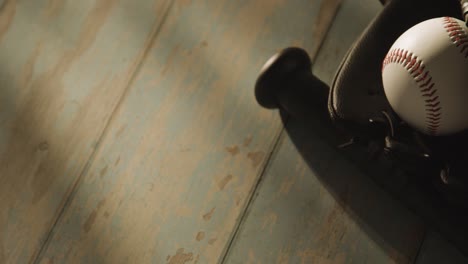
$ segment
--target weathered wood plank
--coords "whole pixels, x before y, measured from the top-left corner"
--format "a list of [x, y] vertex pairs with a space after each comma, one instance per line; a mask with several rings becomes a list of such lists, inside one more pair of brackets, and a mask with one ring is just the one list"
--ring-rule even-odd
[[436, 264], [441, 263], [460, 264], [464, 264], [468, 263], [468, 257], [464, 255], [452, 245], [435, 232], [429, 232], [424, 241], [416, 262], [416, 264]]
[[0, 168], [0, 256], [0, 263], [27, 263], [34, 260], [54, 223], [69, 193], [92, 153], [113, 110], [116, 106], [143, 56], [167, 6], [164, 1], [84, 0], [77, 1], [43, 0], [26, 1], [20, 0], [5, 0], [0, 3]]
[[362, 174], [353, 164], [339, 156], [337, 152], [316, 136], [313, 129], [298, 123], [293, 119], [287, 123], [288, 136], [283, 137], [279, 149], [267, 170], [245, 220], [240, 229], [227, 258], [226, 263], [409, 263], [414, 260], [424, 233], [424, 228], [420, 221], [377, 187], [367, 176]]
[[313, 38], [313, 24], [324, 1], [297, 0], [293, 1], [266, 0], [239, 1], [217, 0], [175, 1], [153, 48], [134, 85], [114, 118], [110, 129], [93, 163], [53, 234], [51, 241], [41, 259], [41, 263], [125, 263], [216, 263], [220, 257], [254, 186], [282, 126], [276, 112], [261, 109], [255, 101], [252, 88], [261, 65], [278, 49], [292, 45], [300, 45], [312, 50], [321, 40]]
[[325, 82], [331, 84], [331, 83], [341, 61], [350, 47], [361, 33], [368, 26], [370, 22], [377, 14], [383, 8], [379, 1], [373, 0], [343, 0], [343, 3], [333, 23], [327, 36], [323, 42], [320, 50], [317, 55], [316, 60], [313, 66], [313, 71], [315, 75]]
[[[293, 119], [288, 121], [286, 128], [287, 133], [282, 136], [277, 152], [273, 156], [243, 223], [240, 228], [226, 259], [227, 263], [411, 263], [415, 258], [424, 233], [424, 227], [417, 217], [401, 206], [382, 190], [378, 188], [370, 178], [363, 174], [350, 162], [344, 159], [333, 146], [327, 145], [318, 135], [317, 130], [322, 129], [321, 124], [311, 119], [306, 126]], [[314, 73], [329, 84], [342, 58], [352, 43], [381, 8], [376, 0], [347, 0], [343, 4], [324, 42], [314, 65]]]

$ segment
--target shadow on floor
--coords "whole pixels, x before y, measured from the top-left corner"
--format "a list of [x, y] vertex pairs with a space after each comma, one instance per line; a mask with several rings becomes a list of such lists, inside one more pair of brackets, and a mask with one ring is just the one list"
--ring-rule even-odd
[[[306, 112], [293, 118], [282, 109], [280, 113], [284, 124], [286, 133], [310, 168], [347, 213], [352, 216], [365, 232], [395, 260], [399, 262], [402, 258], [416, 260], [421, 245], [429, 228], [438, 231], [442, 237], [452, 243], [464, 254], [468, 256], [468, 236], [467, 221], [462, 211], [447, 206], [442, 202], [434, 191], [385, 163], [371, 162], [363, 150], [356, 146], [352, 146], [343, 150], [336, 147], [341, 143], [345, 142], [350, 139], [339, 133], [330, 121], [317, 116], [318, 113]], [[323, 151], [332, 153], [330, 163], [326, 166], [317, 164], [323, 161]], [[304, 95], [300, 98], [313, 98], [313, 95]], [[317, 144], [324, 145], [317, 148]]]

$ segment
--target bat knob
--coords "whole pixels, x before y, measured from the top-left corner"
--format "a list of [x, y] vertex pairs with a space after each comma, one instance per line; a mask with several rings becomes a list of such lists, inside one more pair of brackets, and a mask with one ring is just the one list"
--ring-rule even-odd
[[303, 73], [311, 73], [311, 61], [306, 51], [302, 49], [294, 47], [290, 47], [283, 50], [272, 56], [263, 66], [255, 85], [255, 96], [258, 103], [265, 108], [277, 108], [281, 105], [278, 100], [278, 95], [281, 90], [290, 88], [288, 84], [298, 76]]

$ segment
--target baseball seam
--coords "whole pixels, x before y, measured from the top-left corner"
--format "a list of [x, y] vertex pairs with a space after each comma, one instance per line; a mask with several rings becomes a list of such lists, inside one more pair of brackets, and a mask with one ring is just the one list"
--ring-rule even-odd
[[456, 46], [464, 56], [466, 58], [468, 58], [468, 35], [466, 31], [462, 28], [456, 20], [450, 17], [444, 17], [443, 20], [444, 27], [447, 32], [450, 39]]
[[396, 48], [389, 51], [382, 64], [382, 72], [389, 63], [394, 63], [402, 65], [409, 73], [417, 83], [425, 104], [425, 118], [426, 130], [428, 134], [433, 135], [437, 134], [437, 132], [441, 124], [442, 107], [441, 107], [437, 89], [429, 70], [426, 70], [423, 61], [414, 54], [407, 50]]

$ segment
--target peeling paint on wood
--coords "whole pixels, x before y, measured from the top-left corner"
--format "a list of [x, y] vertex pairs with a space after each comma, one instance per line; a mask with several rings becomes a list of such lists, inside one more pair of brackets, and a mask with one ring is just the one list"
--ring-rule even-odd
[[217, 238], [213, 238], [209, 240], [208, 243], [209, 245], [213, 245], [217, 240]]
[[237, 146], [233, 146], [231, 147], [226, 147], [226, 151], [230, 153], [233, 156], [237, 155], [239, 152], [239, 147]]
[[[133, 1], [134, 7], [141, 9], [135, 12], [148, 19], [137, 21], [139, 30], [135, 31], [134, 21], [129, 21], [127, 16], [134, 16], [135, 10], [125, 9], [126, 1], [117, 0], [89, 1], [63, 1], [49, 0], [23, 1], [5, 0], [0, 5], [0, 58], [2, 62], [0, 100], [0, 204], [4, 212], [0, 213], [0, 263], [33, 263], [75, 183], [89, 159], [111, 114], [128, 85], [130, 78], [136, 71], [136, 66], [142, 59], [143, 51], [147, 48], [155, 27], [159, 25], [165, 5], [163, 0], [158, 4], [147, 1]], [[99, 217], [97, 210], [94, 216], [90, 211], [89, 220], [75, 226], [84, 227], [83, 232], [90, 232]], [[53, 262], [53, 258], [44, 258], [43, 263]], [[67, 247], [71, 243], [65, 243], [61, 246]], [[121, 41], [125, 37], [132, 41]], [[60, 255], [69, 250], [64, 248]], [[155, 8], [161, 11], [155, 13]]]
[[233, 179], [233, 176], [230, 174], [228, 175], [221, 180], [218, 184], [218, 186], [221, 191], [224, 190], [224, 189], [229, 182]]
[[263, 160], [265, 155], [264, 152], [260, 151], [255, 151], [257, 152], [250, 152], [247, 154], [247, 158], [251, 160], [252, 166], [256, 168], [257, 167], [261, 164]]
[[[342, 157], [333, 146], [328, 146], [310, 127], [295, 120], [289, 120], [286, 127], [287, 133], [280, 139], [278, 148], [269, 163], [246, 217], [241, 223], [232, 245], [227, 254], [225, 263], [361, 263], [412, 263], [418, 251], [424, 232], [424, 226], [420, 220], [377, 187], [370, 179]], [[345, 0], [331, 29], [315, 61], [314, 70], [321, 73], [321, 77], [327, 82], [331, 80], [342, 57], [353, 41], [381, 8], [374, 0]], [[317, 22], [314, 31], [316, 35], [324, 34], [320, 24], [331, 20], [341, 1], [329, 1], [321, 5], [322, 13], [315, 17]], [[359, 16], [358, 23], [349, 23], [349, 17]], [[356, 10], [361, 10], [363, 6], [369, 6], [362, 17]], [[320, 129], [320, 125], [316, 120], [313, 124], [314, 129]], [[340, 47], [339, 54], [334, 54], [336, 47]]]
[[[191, 1], [175, 1], [146, 59], [122, 103], [112, 117], [112, 121], [104, 139], [100, 141], [93, 161], [59, 222], [42, 256], [44, 260], [54, 256], [56, 261], [65, 263], [84, 262], [90, 259], [104, 263], [123, 263], [131, 261], [137, 263], [217, 263], [220, 259], [239, 218], [242, 214], [265, 163], [282, 128], [282, 123], [276, 112], [263, 109], [255, 102], [252, 89], [258, 71], [267, 58], [277, 49], [296, 43], [310, 33], [322, 1], [318, 0], [270, 1], [258, 0], [241, 2], [205, 0]], [[150, 15], [137, 15], [134, 20], [150, 20]], [[198, 232], [205, 232], [203, 239], [197, 242]], [[106, 201], [101, 207], [97, 206], [104, 197]], [[133, 41], [128, 37], [124, 43]], [[313, 43], [322, 41], [314, 38]], [[60, 254], [69, 250], [69, 254]]]
[[[269, 231], [271, 234], [273, 230], [278, 218], [277, 214], [273, 212], [268, 213], [270, 214], [264, 216], [263, 221], [261, 228], [261, 230], [268, 231]], [[266, 229], [268, 230], [265, 230]]]
[[207, 221], [211, 220], [212, 217], [214, 213], [215, 209], [215, 207], [213, 207], [209, 212], [203, 215], [203, 220]]
[[106, 173], [108, 168], [107, 164], [102, 170], [101, 168], [100, 175], [102, 178]]
[[184, 249], [183, 248], [179, 248], [181, 249], [178, 249], [175, 255], [171, 257], [169, 257], [168, 264], [184, 264], [192, 261], [193, 259], [193, 253], [189, 252], [190, 253], [184, 253]]
[[[336, 153], [333, 146], [328, 146], [310, 131], [302, 133], [302, 145], [311, 146], [307, 155], [311, 163], [306, 163], [292, 142], [286, 136], [282, 141], [279, 149], [266, 172], [247, 217], [242, 224], [226, 259], [226, 263], [249, 263], [252, 253], [257, 263], [343, 263], [367, 261], [371, 263], [411, 263], [417, 253], [424, 229], [422, 222], [379, 189], [370, 179]], [[284, 181], [288, 176], [297, 178], [291, 186], [294, 191], [284, 192]], [[322, 178], [335, 178], [334, 189], [321, 182]], [[300, 131], [302, 126], [291, 120], [287, 123], [289, 130], [296, 126], [296, 131]], [[331, 164], [322, 169], [314, 160]], [[337, 189], [343, 190], [343, 196], [334, 193]], [[344, 189], [351, 181], [356, 183]]]
[[[327, 1], [323, 1], [320, 6], [319, 12], [315, 22], [313, 25], [312, 33], [313, 39], [323, 39], [328, 31], [330, 25], [335, 17], [335, 15], [339, 9], [340, 6], [343, 0], [329, 0]], [[316, 56], [321, 43], [317, 43], [314, 48], [311, 52], [311, 59], [314, 60]]]
[[249, 147], [253, 139], [253, 137], [249, 135], [249, 136], [244, 139], [243, 144], [244, 147]]
[[0, 7], [0, 42], [1, 42], [5, 34], [7, 33], [14, 18], [16, 13], [16, 0], [5, 0]]
[[198, 232], [196, 236], [196, 240], [198, 241], [202, 241], [203, 240], [205, 236], [205, 232]]
[[100, 201], [96, 209], [94, 209], [87, 219], [83, 227], [84, 232], [87, 233], [89, 232], [93, 225], [96, 219], [98, 212], [100, 212], [100, 210], [105, 203], [105, 199], [101, 201]]

